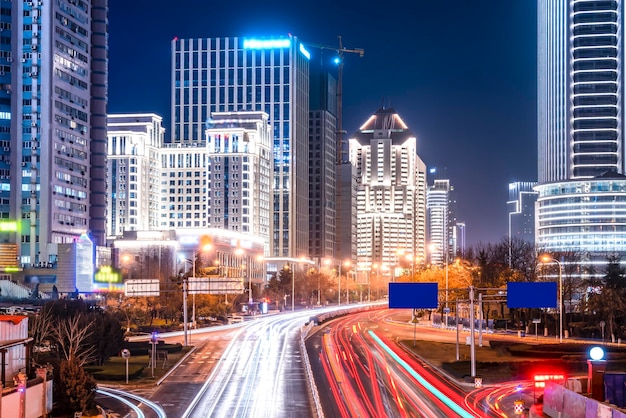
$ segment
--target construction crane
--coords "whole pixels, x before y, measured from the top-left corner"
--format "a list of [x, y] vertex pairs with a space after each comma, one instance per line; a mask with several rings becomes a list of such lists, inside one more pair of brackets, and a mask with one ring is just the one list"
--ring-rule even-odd
[[342, 125], [342, 86], [344, 53], [352, 53], [359, 54], [360, 58], [364, 56], [364, 49], [358, 48], [349, 49], [344, 47], [342, 41], [342, 37], [338, 35], [338, 46], [336, 47], [324, 45], [312, 44], [307, 44], [307, 45], [324, 50], [331, 50], [337, 52], [337, 57], [335, 58], [335, 62], [338, 66], [337, 83], [337, 136], [336, 140], [337, 142], [337, 164], [344, 162], [343, 149], [343, 133], [344, 133]]

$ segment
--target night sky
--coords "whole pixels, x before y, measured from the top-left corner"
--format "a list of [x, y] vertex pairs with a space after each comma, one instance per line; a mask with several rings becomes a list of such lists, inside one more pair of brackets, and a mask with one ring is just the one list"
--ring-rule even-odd
[[[138, 0], [131, 1], [109, 0], [110, 56], [109, 113], [153, 112], [163, 116], [168, 139], [170, 128], [170, 42], [174, 37], [189, 38], [274, 36], [292, 33], [306, 43], [338, 46], [337, 36], [341, 35], [346, 48], [364, 48], [365, 57], [346, 53], [344, 69], [344, 127], [349, 136], [383, 104], [392, 106], [418, 138], [418, 153], [428, 166], [444, 170], [456, 190], [458, 220], [467, 223], [467, 245], [498, 242], [506, 236], [508, 225], [507, 209], [508, 183], [514, 181], [535, 181], [537, 177], [536, 110], [536, 0], [368, 1], [323, 0], [314, 2], [288, 1], [230, 1], [178, 0], [174, 2]], [[319, 50], [309, 48], [313, 59], [320, 59]]]

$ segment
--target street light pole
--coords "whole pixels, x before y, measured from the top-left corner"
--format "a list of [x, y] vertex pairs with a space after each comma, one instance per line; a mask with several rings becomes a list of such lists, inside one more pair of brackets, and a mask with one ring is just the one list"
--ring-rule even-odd
[[346, 304], [348, 304], [350, 303], [350, 299], [349, 294], [350, 293], [349, 288], [350, 283], [349, 278], [350, 270], [346, 271]]
[[449, 308], [448, 304], [449, 298], [449, 291], [448, 258], [448, 249], [447, 244], [444, 249], [445, 253], [444, 251], [445, 257], [444, 256], [445, 264], [445, 284], [446, 288], [445, 295], [446, 320], [446, 329], [448, 326], [448, 316]]
[[562, 263], [558, 260], [549, 255], [545, 255], [541, 257], [542, 261], [547, 262], [553, 262], [558, 265], [559, 273], [558, 280], [559, 278], [559, 342], [562, 343], [563, 337], [563, 291], [562, 268]]
[[183, 278], [183, 319], [184, 325], [183, 323], [184, 333], [184, 346], [188, 346], [188, 315], [187, 304], [188, 280], [187, 278]]
[[252, 282], [250, 264], [250, 258], [248, 255], [246, 265], [246, 273], [248, 281], [249, 302], [249, 304], [252, 304], [253, 300], [252, 293]]
[[338, 269], [338, 306], [341, 306], [341, 283], [342, 271], [341, 273], [342, 262], [340, 261]]
[[294, 264], [292, 261], [291, 265], [292, 279], [292, 312], [296, 311], [295, 310], [295, 271]]

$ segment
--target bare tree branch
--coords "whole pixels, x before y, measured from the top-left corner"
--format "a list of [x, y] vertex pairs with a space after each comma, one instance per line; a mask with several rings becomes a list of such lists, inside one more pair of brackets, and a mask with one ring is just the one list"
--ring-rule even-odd
[[60, 321], [57, 326], [53, 328], [53, 332], [60, 347], [61, 354], [69, 361], [74, 361], [82, 367], [86, 364], [94, 360], [94, 356], [96, 349], [94, 346], [88, 347], [85, 342], [93, 333], [91, 328], [95, 321], [90, 322], [85, 327], [82, 314], [77, 314], [63, 321]]
[[30, 336], [33, 338], [34, 344], [37, 347], [43, 345], [45, 341], [49, 340], [54, 336], [53, 329], [53, 317], [51, 309], [47, 309], [43, 308], [34, 319], [30, 330]]

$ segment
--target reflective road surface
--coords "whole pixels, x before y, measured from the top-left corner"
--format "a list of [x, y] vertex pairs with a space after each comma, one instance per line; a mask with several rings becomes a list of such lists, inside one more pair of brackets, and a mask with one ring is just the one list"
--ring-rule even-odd
[[225, 351], [201, 390], [183, 416], [192, 417], [311, 417], [313, 408], [310, 400], [305, 369], [300, 348], [300, 328], [308, 321], [313, 311], [304, 311], [266, 317], [247, 323]]

